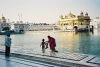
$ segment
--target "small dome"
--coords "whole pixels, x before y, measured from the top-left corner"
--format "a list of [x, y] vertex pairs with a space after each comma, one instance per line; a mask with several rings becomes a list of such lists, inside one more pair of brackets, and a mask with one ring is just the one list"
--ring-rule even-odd
[[2, 20], [5, 20], [5, 17], [2, 17]]
[[83, 14], [82, 10], [80, 14]]
[[68, 16], [72, 16], [73, 14], [70, 12], [68, 15]]
[[88, 15], [87, 11], [85, 15]]
[[63, 18], [63, 15], [60, 15], [60, 18]]
[[71, 13], [71, 12], [66, 16], [69, 17], [74, 17], [76, 16]]
[[67, 18], [66, 14], [65, 17], [66, 18]]
[[83, 16], [83, 12], [81, 10], [80, 16]]

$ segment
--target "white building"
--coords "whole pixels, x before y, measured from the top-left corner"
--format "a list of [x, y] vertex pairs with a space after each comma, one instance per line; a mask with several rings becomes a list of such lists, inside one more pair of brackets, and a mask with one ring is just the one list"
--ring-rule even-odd
[[[10, 22], [8, 22], [10, 21], [6, 22], [6, 18], [2, 16], [2, 18], [0, 18], [0, 31], [6, 30], [10, 30], [11, 26]], [[9, 20], [9, 19], [8, 18], [8, 20]]]
[[96, 18], [91, 20], [90, 25], [93, 25], [95, 29], [96, 28], [100, 28], [100, 17], [96, 17]]
[[56, 26], [52, 24], [40, 23], [36, 24], [38, 23], [29, 23], [29, 30], [32, 31], [43, 31], [54, 30], [52, 29], [56, 28]]
[[29, 24], [27, 23], [23, 23], [21, 20], [20, 22], [14, 23], [14, 32], [19, 33], [24, 32], [29, 30]]
[[11, 24], [11, 26], [10, 30], [13, 31], [14, 31], [14, 22], [11, 22], [10, 26]]

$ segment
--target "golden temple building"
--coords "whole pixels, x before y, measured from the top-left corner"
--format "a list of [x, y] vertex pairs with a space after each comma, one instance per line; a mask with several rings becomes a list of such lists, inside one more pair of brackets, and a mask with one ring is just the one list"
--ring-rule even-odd
[[90, 24], [90, 15], [89, 17], [87, 12], [86, 11], [85, 16], [82, 11], [81, 11], [80, 15], [76, 16], [70, 12], [69, 14], [64, 16], [62, 15], [60, 16], [60, 20], [58, 22], [60, 26], [60, 29], [63, 30], [68, 30], [71, 29], [69, 30], [76, 28], [88, 28]]

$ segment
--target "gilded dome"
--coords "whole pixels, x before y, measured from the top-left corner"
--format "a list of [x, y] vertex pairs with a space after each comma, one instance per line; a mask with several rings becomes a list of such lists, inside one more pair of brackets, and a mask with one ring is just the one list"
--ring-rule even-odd
[[85, 15], [88, 15], [87, 11]]
[[83, 12], [81, 10], [80, 16], [83, 16]]
[[82, 10], [80, 14], [83, 14]]
[[6, 19], [3, 15], [2, 18], [0, 20], [2, 22], [6, 22]]
[[5, 17], [2, 17], [2, 20], [6, 20]]
[[61, 20], [63, 17], [63, 15], [60, 15]]
[[74, 17], [76, 16], [74, 15], [70, 12], [67, 16], [67, 18]]

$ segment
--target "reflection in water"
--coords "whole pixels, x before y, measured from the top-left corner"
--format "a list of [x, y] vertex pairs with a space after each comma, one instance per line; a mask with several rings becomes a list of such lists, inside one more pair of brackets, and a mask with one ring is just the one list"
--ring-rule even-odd
[[60, 38], [61, 42], [60, 45], [62, 50], [64, 51], [68, 51], [73, 52], [78, 50], [79, 44], [77, 44], [78, 39], [79, 41], [79, 36], [73, 32], [69, 32], [65, 33], [60, 33]]
[[85, 32], [81, 33], [69, 32], [65, 33], [60, 33], [60, 39], [61, 41], [60, 46], [62, 51], [75, 52], [86, 54], [91, 53], [92, 50], [93, 52], [93, 48], [91, 48], [91, 44], [93, 47], [92, 41], [91, 43], [92, 39], [92, 36], [91, 38], [92, 33], [91, 32], [87, 32], [83, 33]]
[[[80, 41], [79, 50], [81, 53], [89, 53], [91, 46], [90, 42], [91, 44], [90, 39], [89, 37], [87, 40], [83, 38], [80, 38], [79, 41]], [[87, 35], [87, 37], [88, 37], [88, 36]]]
[[12, 63], [8, 61], [10, 61], [10, 58], [6, 58], [5, 63], [6, 63], [6, 67], [14, 67], [10, 64]]

